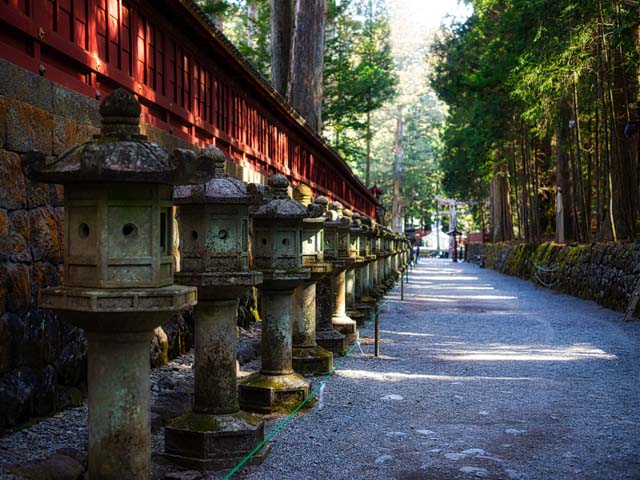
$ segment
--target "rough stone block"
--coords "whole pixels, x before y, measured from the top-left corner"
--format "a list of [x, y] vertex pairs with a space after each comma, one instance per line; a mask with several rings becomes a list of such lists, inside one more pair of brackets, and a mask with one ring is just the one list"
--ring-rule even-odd
[[29, 215], [25, 210], [17, 210], [9, 214], [9, 232], [11, 247], [10, 259], [15, 262], [31, 262], [31, 253], [29, 245], [30, 234]]
[[85, 333], [81, 329], [72, 326], [66, 323], [61, 323], [63, 348], [55, 360], [54, 366], [58, 375], [58, 382], [63, 385], [72, 386], [82, 386], [86, 383], [87, 367], [87, 351], [88, 345]]
[[59, 155], [68, 149], [74, 146], [92, 139], [94, 135], [99, 133], [99, 128], [90, 125], [79, 123], [74, 119], [69, 119], [58, 115], [54, 115], [53, 130], [53, 151], [54, 155]]
[[0, 380], [0, 404], [3, 408], [0, 411], [0, 432], [6, 427], [15, 425], [20, 422], [26, 419], [30, 412], [30, 406], [29, 401], [35, 388], [36, 381], [36, 377], [32, 369], [26, 367], [22, 367], [13, 370], [5, 375]]
[[0, 374], [5, 373], [13, 367], [12, 333], [9, 320], [4, 314], [0, 319]]
[[53, 111], [53, 83], [49, 80], [26, 70], [5, 60], [0, 60], [0, 94], [38, 107], [49, 112]]
[[32, 256], [34, 261], [46, 260], [51, 262], [58, 263], [62, 262], [63, 250], [63, 212], [62, 208], [56, 207], [44, 207], [30, 211], [31, 245]]
[[57, 184], [50, 184], [51, 194], [51, 205], [56, 207], [60, 205], [60, 207], [64, 205], [64, 186]]
[[25, 189], [25, 179], [21, 172], [20, 161], [20, 157], [15, 153], [4, 150], [0, 150], [0, 207], [9, 210], [21, 209], [27, 205]]
[[52, 154], [53, 134], [53, 114], [51, 113], [23, 102], [11, 99], [7, 105], [6, 120], [6, 149], [16, 152], [27, 152], [36, 150], [48, 155]]
[[24, 182], [26, 190], [26, 197], [27, 205], [30, 209], [49, 205], [51, 201], [51, 188], [50, 184], [41, 183], [37, 182], [33, 182], [26, 178], [24, 178]]
[[52, 84], [53, 92], [53, 112], [57, 115], [71, 119], [75, 122], [99, 127], [101, 123], [101, 118], [99, 112], [99, 101], [63, 87], [57, 84]]
[[31, 299], [31, 292], [29, 276], [29, 270], [27, 266], [22, 264], [7, 263], [6, 268], [6, 273], [5, 282], [7, 290], [6, 309], [11, 312], [22, 314], [26, 313], [29, 308]]
[[0, 209], [0, 260], [5, 260], [10, 258], [12, 250], [12, 244], [10, 236], [10, 223], [8, 214], [6, 210]]
[[39, 290], [47, 287], [60, 285], [62, 281], [60, 277], [58, 265], [53, 265], [49, 263], [44, 263], [38, 262], [31, 265], [31, 270], [30, 274], [31, 280], [31, 287], [34, 298], [37, 298]]

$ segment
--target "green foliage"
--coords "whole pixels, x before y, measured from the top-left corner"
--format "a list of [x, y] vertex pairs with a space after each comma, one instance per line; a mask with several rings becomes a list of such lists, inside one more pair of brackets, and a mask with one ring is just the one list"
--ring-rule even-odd
[[339, 6], [332, 2], [329, 9], [329, 18], [326, 38], [323, 117], [327, 134], [332, 138], [335, 148], [359, 171], [363, 170], [362, 164], [367, 139], [371, 139], [370, 113], [378, 109], [395, 95], [397, 81], [391, 52], [389, 22], [384, 0], [352, 0], [348, 2], [341, 2]]
[[[475, 12], [467, 21], [443, 33], [431, 50], [437, 61], [429, 82], [449, 108], [443, 138], [443, 153], [440, 163], [444, 173], [443, 186], [450, 196], [479, 199], [487, 198], [489, 181], [495, 171], [506, 171], [509, 175], [516, 227], [520, 236], [530, 239], [553, 222], [553, 201], [555, 197], [555, 158], [567, 155], [571, 190], [567, 195], [574, 205], [566, 205], [573, 222], [573, 237], [586, 240], [593, 234], [606, 236], [609, 197], [616, 199], [616, 190], [606, 188], [612, 170], [615, 178], [617, 165], [625, 165], [628, 171], [637, 171], [639, 157], [621, 137], [620, 132], [631, 113], [628, 105], [636, 101], [638, 90], [640, 38], [640, 0], [470, 0]], [[638, 217], [640, 197], [627, 189], [620, 203], [626, 205], [611, 216], [621, 226], [629, 215]]]

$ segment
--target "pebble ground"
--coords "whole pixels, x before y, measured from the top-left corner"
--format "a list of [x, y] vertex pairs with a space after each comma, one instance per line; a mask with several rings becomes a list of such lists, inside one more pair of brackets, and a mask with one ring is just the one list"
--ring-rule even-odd
[[324, 387], [322, 407], [295, 419], [273, 438], [271, 457], [261, 466], [236, 477], [248, 479], [346, 479], [450, 480], [457, 479], [588, 480], [640, 479], [640, 323], [623, 323], [621, 314], [589, 302], [537, 288], [533, 284], [472, 265], [440, 260], [423, 260], [412, 270], [401, 302], [399, 286], [391, 294], [381, 313], [381, 359], [372, 358], [373, 346], [363, 345], [364, 355], [356, 349]]
[[[401, 301], [399, 285], [391, 292], [381, 310], [381, 358], [373, 358], [372, 329], [364, 332], [361, 348], [356, 347], [326, 383], [315, 408], [286, 424], [271, 440], [272, 453], [262, 466], [242, 468], [233, 478], [252, 480], [324, 479], [409, 480], [449, 480], [486, 478], [500, 480], [640, 480], [640, 322], [623, 323], [621, 313], [601, 308], [594, 303], [547, 291], [527, 282], [467, 264], [456, 264], [442, 260], [423, 260], [411, 272]], [[64, 446], [82, 447], [85, 410], [74, 409], [0, 440], [0, 457], [45, 456]], [[162, 398], [165, 391], [185, 394], [192, 357], [185, 357], [154, 373], [154, 398]], [[278, 416], [267, 420], [267, 432], [272, 431], [284, 418]], [[154, 450], [161, 448], [161, 428], [154, 429]], [[225, 473], [211, 473], [208, 479], [222, 479]], [[315, 387], [323, 379], [314, 378]]]

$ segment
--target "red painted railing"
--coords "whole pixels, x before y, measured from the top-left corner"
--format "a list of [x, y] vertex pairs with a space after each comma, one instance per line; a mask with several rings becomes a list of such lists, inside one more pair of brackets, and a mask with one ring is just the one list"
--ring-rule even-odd
[[124, 87], [138, 94], [143, 107], [144, 121], [200, 146], [213, 143], [224, 150], [232, 161], [265, 174], [280, 171], [297, 183], [306, 183], [318, 194], [325, 195], [369, 216], [375, 216], [377, 201], [337, 154], [299, 118], [190, 0], [0, 0], [0, 56], [67, 87], [91, 96], [103, 96], [118, 87]]

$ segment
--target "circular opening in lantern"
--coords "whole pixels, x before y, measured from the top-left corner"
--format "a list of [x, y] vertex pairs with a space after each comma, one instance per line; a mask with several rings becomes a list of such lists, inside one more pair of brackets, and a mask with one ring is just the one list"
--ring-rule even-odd
[[134, 238], [137, 236], [138, 232], [138, 227], [134, 224], [130, 223], [123, 225], [122, 231], [123, 235], [127, 238]]
[[195, 230], [191, 232], [191, 239], [195, 241], [196, 240], [198, 239], [198, 234]]
[[223, 240], [227, 238], [228, 234], [228, 231], [223, 229], [224, 230], [220, 230], [218, 235], [219, 239]]
[[285, 246], [288, 246], [290, 242], [289, 243], [289, 239], [286, 238], [282, 240], [282, 244]]
[[90, 231], [90, 227], [85, 223], [80, 223], [78, 231], [79, 237], [84, 239], [89, 237]]

